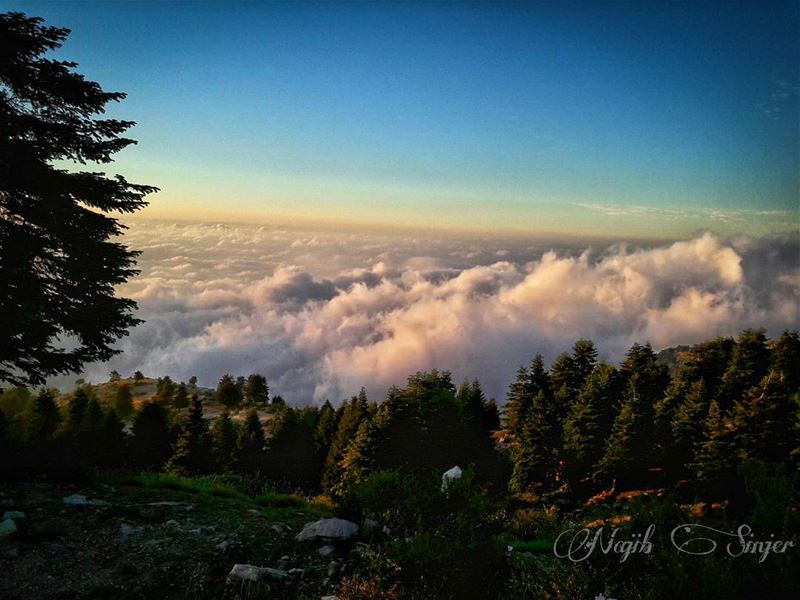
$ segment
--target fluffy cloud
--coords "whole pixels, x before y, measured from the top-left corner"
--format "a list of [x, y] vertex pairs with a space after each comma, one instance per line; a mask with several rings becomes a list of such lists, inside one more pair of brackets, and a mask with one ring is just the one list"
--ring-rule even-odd
[[90, 366], [87, 377], [101, 380], [112, 367], [126, 373], [138, 368], [149, 374], [169, 374], [180, 380], [196, 374], [204, 385], [213, 385], [222, 373], [264, 372], [274, 390], [297, 404], [347, 397], [364, 385], [374, 398], [418, 369], [451, 368], [456, 379], [479, 376], [490, 394], [501, 398], [517, 366], [539, 351], [550, 360], [582, 336], [594, 339], [605, 359], [618, 360], [631, 343], [649, 341], [657, 348], [697, 341], [715, 335], [733, 334], [748, 326], [765, 326], [772, 335], [798, 324], [800, 240], [797, 235], [726, 240], [709, 233], [664, 246], [583, 248], [563, 244], [542, 246], [520, 238], [503, 240], [448, 237], [412, 238], [378, 234], [294, 231], [272, 227], [138, 222], [127, 235], [130, 246], [142, 249], [141, 274], [119, 291], [137, 301], [144, 323], [119, 343], [124, 353], [106, 364]]

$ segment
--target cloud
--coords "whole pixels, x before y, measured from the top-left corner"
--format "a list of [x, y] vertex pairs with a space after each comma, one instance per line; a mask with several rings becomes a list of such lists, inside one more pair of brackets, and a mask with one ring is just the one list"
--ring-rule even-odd
[[[142, 249], [141, 274], [119, 290], [139, 303], [139, 316], [147, 320], [119, 343], [124, 353], [105, 364], [89, 366], [86, 374], [90, 380], [102, 380], [113, 367], [126, 374], [138, 368], [151, 375], [169, 374], [180, 381], [196, 374], [203, 385], [213, 385], [222, 374], [265, 373], [273, 390], [297, 404], [343, 399], [364, 385], [374, 398], [418, 369], [452, 369], [455, 378], [479, 377], [489, 393], [501, 400], [515, 369], [541, 351], [549, 361], [581, 337], [593, 338], [605, 359], [618, 360], [633, 342], [649, 341], [657, 348], [696, 342], [715, 335], [732, 335], [748, 326], [765, 326], [772, 336], [797, 325], [800, 290], [800, 236], [724, 239], [707, 232], [689, 240], [653, 247], [633, 247], [620, 243], [605, 248], [549, 247], [523, 239], [410, 238], [368, 233], [290, 231], [269, 227], [137, 222], [127, 235], [131, 247]], [[294, 239], [313, 242], [291, 246]]]

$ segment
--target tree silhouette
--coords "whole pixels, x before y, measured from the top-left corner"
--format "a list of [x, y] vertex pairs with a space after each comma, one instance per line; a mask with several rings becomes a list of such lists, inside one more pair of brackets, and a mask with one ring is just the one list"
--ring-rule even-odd
[[[53, 166], [54, 161], [65, 160], [80, 164], [112, 162], [112, 156], [135, 141], [121, 136], [134, 122], [97, 118], [109, 102], [122, 100], [126, 94], [106, 91], [73, 70], [77, 63], [44, 58], [45, 53], [60, 48], [70, 31], [44, 25], [42, 19], [18, 13], [0, 14], [0, 230], [0, 379], [18, 385], [43, 383], [48, 375], [79, 371], [83, 363], [107, 360], [120, 351], [111, 345], [139, 321], [131, 315], [136, 305], [132, 300], [114, 297], [114, 287], [138, 272], [133, 267], [137, 253], [110, 239], [121, 234], [124, 227], [110, 212], [132, 213], [147, 204], [143, 198], [157, 188], [129, 183], [123, 176], [108, 177], [105, 173], [67, 170]], [[59, 343], [62, 338], [74, 340], [74, 344]]]

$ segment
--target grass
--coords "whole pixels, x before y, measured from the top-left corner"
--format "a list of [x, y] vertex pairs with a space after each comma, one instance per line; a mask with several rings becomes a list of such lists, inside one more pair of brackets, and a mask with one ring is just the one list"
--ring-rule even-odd
[[302, 497], [290, 494], [284, 494], [271, 491], [255, 495], [247, 494], [243, 490], [246, 486], [240, 478], [233, 476], [210, 475], [206, 476], [188, 477], [165, 473], [143, 472], [112, 477], [110, 483], [153, 489], [163, 489], [180, 491], [190, 494], [237, 500], [246, 504], [257, 504], [261, 506], [276, 507], [291, 507], [302, 508], [306, 506], [306, 502]]

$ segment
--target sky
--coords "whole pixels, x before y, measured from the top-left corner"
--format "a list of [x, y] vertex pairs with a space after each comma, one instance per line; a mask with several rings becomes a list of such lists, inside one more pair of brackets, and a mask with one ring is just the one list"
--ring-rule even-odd
[[20, 10], [73, 30], [59, 57], [79, 62], [79, 70], [109, 89], [129, 94], [110, 114], [139, 122], [130, 135], [140, 143], [122, 152], [111, 168], [134, 181], [160, 186], [145, 217], [207, 221], [379, 225], [414, 229], [439, 228], [629, 239], [687, 239], [706, 228], [722, 235], [757, 235], [797, 229], [800, 224], [800, 96], [800, 10], [797, 3], [746, 3], [564, 2], [519, 4], [401, 3], [0, 2], [0, 10]]

